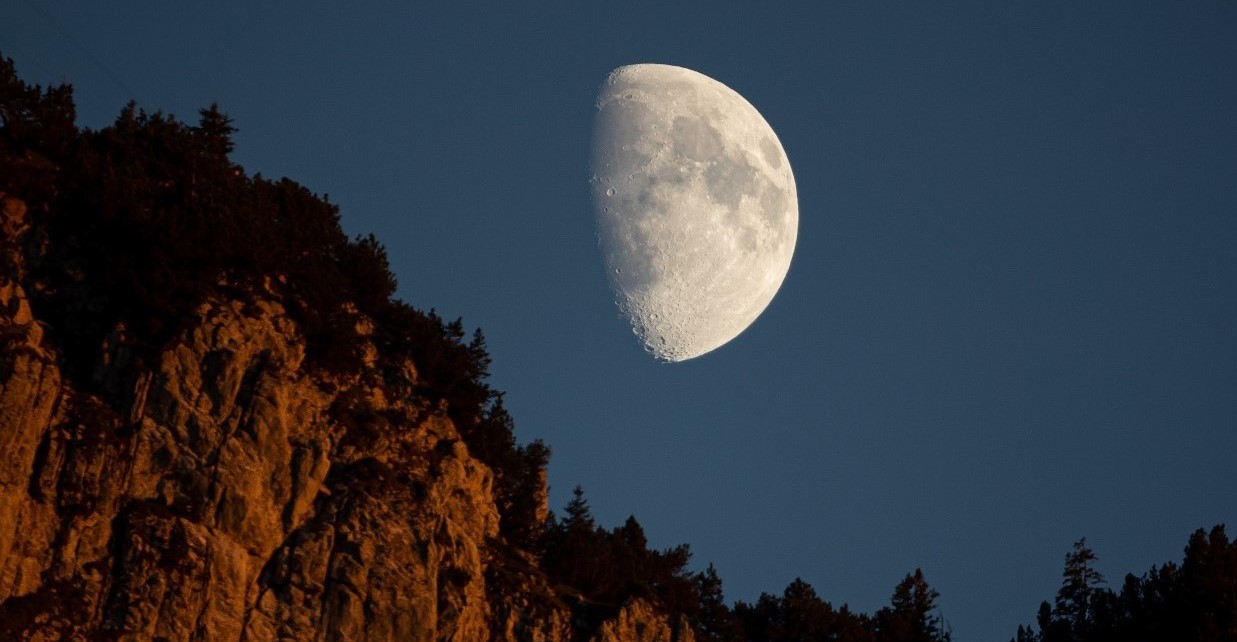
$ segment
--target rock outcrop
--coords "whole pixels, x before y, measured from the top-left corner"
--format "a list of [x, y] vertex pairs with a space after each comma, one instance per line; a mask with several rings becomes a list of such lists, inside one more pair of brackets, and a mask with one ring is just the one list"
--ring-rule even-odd
[[592, 640], [596, 642], [673, 642], [693, 639], [692, 633], [686, 623], [681, 620], [672, 622], [660, 615], [655, 607], [644, 600], [634, 599], [623, 606], [615, 617], [602, 623]]
[[[330, 377], [307, 368], [300, 331], [276, 296], [209, 300], [179, 335], [150, 359], [134, 351], [123, 326], [110, 333], [87, 393], [62, 373], [60, 355], [30, 305], [22, 284], [19, 245], [28, 227], [21, 202], [3, 198], [4, 270], [0, 278], [0, 640], [173, 640], [177, 641], [356, 640], [447, 641], [510, 640], [685, 641], [692, 633], [644, 601], [633, 601], [591, 631], [574, 626], [572, 608], [554, 592], [532, 557], [500, 545], [493, 472], [471, 454], [443, 406], [409, 398], [394, 398], [377, 376]], [[416, 378], [415, 364], [407, 363], [407, 377]]]

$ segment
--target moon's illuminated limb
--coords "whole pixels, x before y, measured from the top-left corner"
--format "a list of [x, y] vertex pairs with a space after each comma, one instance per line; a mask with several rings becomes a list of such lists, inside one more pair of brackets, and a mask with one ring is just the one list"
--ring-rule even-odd
[[788, 159], [775, 133], [755, 108], [730, 88], [695, 71], [667, 65], [639, 64], [613, 70], [599, 91], [593, 143], [592, 186], [601, 249], [617, 305], [646, 349], [661, 361], [682, 361], [709, 352], [736, 337], [762, 313], [777, 292], [789, 268], [796, 241], [798, 221], [797, 194]]

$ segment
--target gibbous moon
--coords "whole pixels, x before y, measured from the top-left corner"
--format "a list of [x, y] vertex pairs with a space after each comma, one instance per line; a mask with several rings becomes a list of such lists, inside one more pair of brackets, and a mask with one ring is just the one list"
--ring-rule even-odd
[[798, 219], [796, 187], [787, 156], [777, 136], [756, 109], [734, 90], [698, 72], [670, 65], [640, 64], [621, 67], [610, 73], [599, 92], [593, 141], [592, 186], [598, 234], [608, 276], [618, 307], [647, 351], [660, 361], [677, 362], [700, 356], [730, 341], [748, 327], [770, 303], [787, 274], [796, 242]]

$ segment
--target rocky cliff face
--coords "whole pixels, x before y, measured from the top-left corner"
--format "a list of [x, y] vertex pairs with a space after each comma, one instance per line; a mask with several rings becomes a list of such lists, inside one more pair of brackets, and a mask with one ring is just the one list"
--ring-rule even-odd
[[[299, 330], [274, 295], [243, 302], [215, 298], [199, 308], [189, 327], [151, 359], [138, 357], [121, 326], [110, 335], [88, 393], [76, 389], [62, 373], [57, 349], [32, 311], [22, 285], [21, 243], [29, 243], [23, 203], [3, 198], [4, 269], [0, 284], [0, 640], [164, 640], [168, 641], [363, 640], [453, 641], [504, 640], [691, 641], [687, 625], [636, 599], [587, 631], [537, 568], [535, 558], [500, 544], [492, 471], [472, 456], [442, 406], [393, 397], [377, 376], [330, 377], [308, 371]], [[407, 363], [407, 375], [416, 378], [415, 364]]]

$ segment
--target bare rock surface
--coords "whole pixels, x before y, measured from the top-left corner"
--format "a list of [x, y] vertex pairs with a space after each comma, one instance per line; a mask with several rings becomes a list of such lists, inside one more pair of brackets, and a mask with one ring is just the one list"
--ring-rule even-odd
[[[492, 470], [471, 455], [443, 407], [412, 399], [393, 399], [378, 377], [331, 378], [306, 368], [304, 340], [276, 296], [242, 302], [215, 298], [201, 307], [187, 329], [149, 361], [136, 356], [122, 326], [111, 332], [89, 393], [78, 390], [62, 374], [58, 352], [29, 305], [12, 248], [26, 230], [24, 205], [0, 194], [6, 264], [0, 284], [0, 640], [229, 641], [560, 641], [691, 641], [690, 632], [643, 601], [630, 602], [593, 632], [572, 631], [572, 610], [557, 598], [532, 557], [500, 547]], [[505, 578], [501, 590], [490, 580], [501, 568]]]
[[655, 607], [646, 601], [638, 599], [633, 599], [622, 607], [615, 617], [602, 623], [590, 642], [694, 642], [694, 635], [684, 621], [672, 621], [661, 615]]

